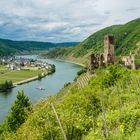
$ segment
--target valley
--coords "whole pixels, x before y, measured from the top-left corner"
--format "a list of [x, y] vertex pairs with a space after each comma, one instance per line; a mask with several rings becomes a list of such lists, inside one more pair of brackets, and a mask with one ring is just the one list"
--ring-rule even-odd
[[[139, 52], [140, 32], [140, 20], [139, 18], [122, 25], [114, 25], [96, 32], [79, 44], [75, 46], [53, 48], [43, 52], [39, 57], [33, 56], [37, 61], [43, 64], [47, 63], [55, 66], [55, 72], [39, 80], [34, 81], [21, 85], [19, 85], [12, 89], [4, 93], [0, 92], [0, 103], [2, 115], [0, 117], [1, 122], [0, 129], [0, 139], [15, 140], [15, 139], [24, 140], [47, 140], [109, 140], [139, 140], [140, 136], [140, 75], [139, 64], [140, 56]], [[18, 82], [27, 78], [31, 78], [40, 73], [43, 69], [37, 69], [32, 65], [24, 67], [24, 70], [12, 72], [1, 65], [0, 68], [0, 76], [5, 80], [10, 78], [7, 77], [12, 77], [14, 82]], [[27, 58], [33, 58], [30, 54]]]

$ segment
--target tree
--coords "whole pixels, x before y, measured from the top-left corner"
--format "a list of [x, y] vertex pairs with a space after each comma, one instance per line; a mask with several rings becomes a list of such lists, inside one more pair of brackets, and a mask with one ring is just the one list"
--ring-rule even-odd
[[13, 85], [12, 81], [7, 81], [6, 79], [5, 83], [1, 84], [0, 85], [0, 90], [5, 92], [6, 91], [9, 89], [10, 89], [14, 86]]
[[20, 125], [24, 123], [27, 117], [29, 112], [31, 112], [32, 108], [31, 106], [31, 102], [30, 102], [28, 97], [26, 96], [25, 95], [23, 91], [19, 92], [18, 91], [17, 97], [14, 103], [11, 108], [11, 111], [5, 121], [5, 125], [4, 125], [6, 129], [6, 130], [10, 131], [14, 131], [18, 129]]
[[41, 80], [42, 76], [42, 74], [38, 74], [38, 80]]

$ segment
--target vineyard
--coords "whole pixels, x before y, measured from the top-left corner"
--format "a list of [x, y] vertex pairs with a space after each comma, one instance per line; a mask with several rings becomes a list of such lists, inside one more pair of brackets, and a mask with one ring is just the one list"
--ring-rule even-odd
[[83, 88], [87, 85], [88, 85], [88, 83], [89, 79], [93, 76], [87, 72], [88, 73], [86, 73], [79, 77], [79, 79], [77, 81], [77, 85], [78, 89], [82, 89]]

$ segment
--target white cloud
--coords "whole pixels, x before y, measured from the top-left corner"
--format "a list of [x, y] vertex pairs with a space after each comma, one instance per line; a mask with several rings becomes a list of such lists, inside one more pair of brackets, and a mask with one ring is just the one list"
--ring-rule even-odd
[[19, 40], [30, 40], [51, 41], [55, 42], [72, 41], [81, 41], [88, 36], [101, 28], [114, 24], [118, 24], [126, 22], [139, 17], [140, 13], [140, 1], [138, 0], [97, 0], [76, 0], [78, 1], [72, 0], [0, 0], [0, 33], [1, 31], [0, 37]]

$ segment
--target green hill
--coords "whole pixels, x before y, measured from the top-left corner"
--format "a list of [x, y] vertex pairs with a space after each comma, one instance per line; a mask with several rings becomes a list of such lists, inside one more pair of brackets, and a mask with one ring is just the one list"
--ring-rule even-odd
[[[109, 34], [113, 34], [115, 37], [115, 45], [116, 55], [125, 55], [130, 53], [130, 51], [135, 51], [139, 46], [137, 45], [140, 40], [140, 18], [136, 19], [123, 25], [115, 25], [101, 30], [95, 33], [90, 36], [85, 40], [77, 46], [74, 48], [70, 48], [66, 49], [64, 48], [60, 49], [52, 50], [47, 54], [47, 57], [58, 57], [63, 59], [63, 57], [65, 57], [69, 59], [76, 60], [76, 59], [82, 60], [81, 62], [83, 62], [83, 59], [86, 59], [86, 56], [91, 52], [99, 53], [99, 52], [103, 51], [103, 43], [104, 35]], [[78, 58], [83, 58], [81, 59], [80, 59]]]
[[34, 51], [38, 51], [47, 50], [51, 48], [64, 47], [74, 46], [78, 44], [78, 42], [74, 42], [58, 43], [43, 42], [29, 41], [15, 41], [4, 39], [0, 39], [0, 56], [8, 55], [11, 54], [11, 55], [17, 53], [23, 53], [23, 52], [25, 53]]
[[[1, 126], [0, 129], [0, 139], [7, 140], [48, 140], [64, 140], [64, 134], [67, 138], [67, 140], [139, 140], [140, 136], [140, 102], [139, 97], [140, 85], [139, 81], [140, 77], [140, 71], [136, 70], [131, 70], [118, 66], [111, 66], [105, 69], [100, 69], [96, 70], [95, 75], [90, 75], [89, 73], [85, 73], [76, 79], [73, 83], [69, 84], [65, 84], [64, 88], [56, 95], [48, 98], [41, 101], [35, 106], [31, 112], [27, 112], [27, 109], [25, 112], [28, 116], [26, 116], [24, 122], [22, 122], [22, 125], [18, 124], [20, 120], [16, 119], [15, 120], [16, 116], [9, 116]], [[23, 112], [24, 109], [21, 109], [16, 106], [12, 106], [12, 110], [20, 116], [19, 112], [17, 113], [17, 109]], [[23, 105], [19, 103], [19, 107]], [[14, 128], [18, 128], [16, 132]], [[22, 119], [25, 116], [22, 114]]]

